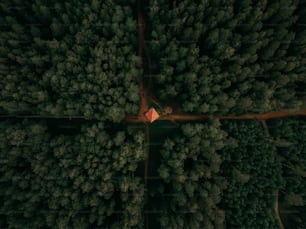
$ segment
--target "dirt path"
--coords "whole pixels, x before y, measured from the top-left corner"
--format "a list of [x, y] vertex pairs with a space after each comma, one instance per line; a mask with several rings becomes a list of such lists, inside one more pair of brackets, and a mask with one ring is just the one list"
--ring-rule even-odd
[[[146, 46], [144, 36], [144, 29], [145, 25], [143, 17], [142, 9], [141, 0], [137, 0], [138, 20], [138, 55], [140, 58], [140, 68], [143, 68], [143, 49], [147, 47]], [[137, 119], [141, 122], [145, 122], [146, 120], [145, 115], [144, 117], [145, 112], [149, 109], [148, 102], [148, 91], [145, 87], [144, 85], [143, 78], [141, 77], [138, 82], [139, 86], [140, 100], [140, 106]]]
[[[136, 118], [136, 120], [145, 123], [146, 137], [146, 155], [144, 163], [144, 171], [145, 199], [149, 198], [148, 197], [148, 167], [149, 161], [150, 143], [149, 126], [146, 122], [145, 112], [149, 109], [148, 100], [148, 90], [146, 86], [145, 88], [143, 77], [140, 77], [140, 78], [138, 82], [139, 86], [140, 100], [140, 106], [138, 114]], [[149, 62], [149, 69], [151, 68], [151, 64], [150, 61], [151, 61], [148, 57], [148, 52], [144, 37], [144, 31], [145, 25], [143, 17], [142, 3], [141, 0], [137, 0], [138, 22], [138, 55], [140, 58], [140, 68], [143, 69], [143, 49], [145, 49], [145, 53]], [[148, 213], [145, 213], [145, 225], [146, 229], [149, 229], [149, 218]], [[144, 211], [147, 212], [149, 211]]]
[[40, 115], [0, 115], [0, 118], [6, 119], [6, 118], [29, 119], [70, 119], [68, 120], [75, 119], [88, 119], [84, 116], [54, 116], [48, 115], [44, 116]]
[[150, 125], [146, 124], [146, 152], [145, 162], [144, 177], [146, 190], [148, 187], [148, 169], [149, 155], [149, 151], [150, 139], [149, 126]]
[[278, 201], [279, 191], [277, 190], [274, 192], [275, 198], [274, 211], [278, 220], [280, 228], [281, 229], [285, 229], [285, 228], [280, 217], [279, 210], [279, 206]]
[[[223, 120], [229, 119], [230, 120], [251, 120], [249, 119], [265, 120], [279, 118], [295, 116], [306, 116], [306, 109], [304, 109], [299, 111], [295, 112], [282, 111], [270, 112], [262, 114], [247, 114], [235, 116], [231, 116], [209, 115], [200, 115], [178, 114], [173, 114], [165, 116], [161, 116], [158, 120], [179, 121], [202, 121], [211, 118], [215, 118]], [[138, 120], [136, 115], [127, 115], [125, 120], [128, 122], [141, 122], [144, 120]], [[145, 122], [150, 122], [147, 120], [145, 120]]]
[[[144, 38], [144, 35], [143, 36], [143, 47], [145, 54], [147, 62], [148, 68], [149, 78], [147, 87], [148, 95], [147, 99], [151, 97], [152, 95], [152, 83], [153, 85], [152, 76], [152, 62], [151, 55]], [[144, 19], [143, 22], [144, 24]], [[145, 23], [144, 26], [145, 28]], [[142, 32], [144, 33], [144, 31]]]
[[[147, 124], [145, 124], [146, 134], [146, 155], [144, 165], [144, 173], [145, 191], [145, 198], [147, 201], [148, 197], [148, 168], [149, 164], [150, 148], [150, 134], [149, 125]], [[149, 229], [149, 218], [148, 213], [145, 213], [146, 229]], [[145, 212], [149, 212], [148, 209], [146, 209], [147, 211]]]
[[[274, 207], [273, 205], [274, 213], [275, 214], [279, 224], [279, 228], [281, 229], [285, 229], [282, 221], [280, 216], [279, 207], [279, 190], [275, 190], [273, 193], [274, 198], [275, 196], [274, 203]], [[267, 135], [268, 136], [270, 137], [270, 133], [269, 128], [267, 124], [266, 120], [259, 120], [261, 123], [263, 128]]]

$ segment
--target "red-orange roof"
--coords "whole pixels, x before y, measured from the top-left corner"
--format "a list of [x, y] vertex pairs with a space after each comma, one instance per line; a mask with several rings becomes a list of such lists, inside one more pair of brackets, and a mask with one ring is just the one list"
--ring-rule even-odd
[[157, 112], [154, 108], [151, 108], [145, 115], [146, 117], [151, 123], [159, 118], [159, 114]]

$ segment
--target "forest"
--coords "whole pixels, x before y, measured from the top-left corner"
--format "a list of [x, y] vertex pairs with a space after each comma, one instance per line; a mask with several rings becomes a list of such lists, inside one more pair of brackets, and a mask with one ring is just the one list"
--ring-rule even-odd
[[293, 0], [268, 0], [258, 1], [246, 0], [238, 1], [234, 0], [200, 1], [175, 1], [149, 0], [148, 21], [152, 28], [148, 36], [152, 57], [155, 61], [153, 68], [154, 74], [155, 96], [166, 102], [174, 98], [182, 105], [182, 111], [187, 112], [217, 114], [241, 114], [249, 112], [258, 113], [282, 109], [295, 110], [305, 106], [305, 47], [305, 26], [306, 20], [305, 16], [306, 2]]
[[[0, 4], [0, 229], [158, 229], [226, 229], [306, 229], [306, 46], [306, 1], [302, 0], [201, 0], [197, 1], [133, 0], [88, 0], [49, 1], [45, 0], [2, 0]], [[158, 115], [154, 121], [148, 118], [148, 108], [155, 109]]]

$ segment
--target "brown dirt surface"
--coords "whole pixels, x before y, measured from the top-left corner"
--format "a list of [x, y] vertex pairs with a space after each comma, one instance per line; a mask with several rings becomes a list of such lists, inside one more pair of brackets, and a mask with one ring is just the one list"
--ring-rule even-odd
[[[173, 114], [165, 116], [161, 116], [158, 120], [179, 121], [202, 121], [211, 118], [215, 118], [223, 120], [229, 119], [230, 120], [251, 120], [249, 119], [265, 120], [279, 118], [295, 116], [306, 116], [306, 109], [302, 109], [302, 110], [292, 112], [286, 111], [280, 111], [270, 112], [262, 114], [247, 114], [235, 116], [230, 116], [208, 115], [202, 115], [180, 114]], [[134, 115], [127, 115], [125, 120], [129, 122], [142, 122], [142, 120], [138, 120], [136, 116]], [[146, 122], [148, 122], [147, 119]]]

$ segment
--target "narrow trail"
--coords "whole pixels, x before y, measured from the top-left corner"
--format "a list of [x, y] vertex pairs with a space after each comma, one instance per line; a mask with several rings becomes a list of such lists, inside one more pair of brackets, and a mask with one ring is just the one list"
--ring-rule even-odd
[[[149, 109], [148, 100], [148, 89], [144, 84], [143, 76], [140, 78], [138, 82], [139, 86], [140, 100], [140, 106], [139, 111], [137, 116], [137, 120], [142, 121], [140, 122], [145, 123], [146, 137], [146, 154], [144, 164], [144, 165], [145, 199], [149, 198], [148, 197], [148, 166], [149, 162], [150, 144], [150, 137], [149, 126], [146, 122], [145, 112]], [[148, 50], [146, 44], [145, 45], [144, 32], [145, 24], [143, 14], [142, 4], [141, 0], [137, 0], [138, 23], [138, 55], [140, 58], [140, 65], [139, 67], [143, 69], [143, 52], [144, 48], [146, 53], [149, 64], [149, 71], [150, 73], [151, 64], [150, 60], [151, 61], [148, 57]], [[147, 211], [145, 211], [145, 225], [146, 229], [149, 229], [149, 217]]]
[[145, 125], [146, 133], [146, 155], [145, 159], [144, 174], [145, 188], [148, 189], [148, 168], [149, 156], [149, 152], [150, 138], [149, 125], [147, 124]]
[[[148, 66], [149, 79], [147, 89], [148, 95], [146, 99], [149, 100], [150, 97], [151, 99], [152, 93], [152, 83], [153, 85], [152, 76], [152, 62], [151, 55], [144, 38], [144, 34], [143, 36], [143, 48], [145, 53]], [[142, 21], [145, 29], [145, 27], [144, 20], [142, 17]], [[144, 31], [142, 32], [144, 33]]]
[[[279, 209], [279, 190], [275, 190], [274, 192], [273, 190], [273, 196], [275, 197], [273, 207], [274, 213], [278, 221], [279, 227], [281, 229], [285, 229], [284, 225], [281, 219]], [[259, 120], [262, 125], [263, 128], [267, 135], [268, 136], [270, 137], [270, 133], [268, 125], [266, 121], [267, 120]]]
[[[231, 116], [209, 115], [201, 115], [179, 114], [171, 114], [166, 116], [162, 116], [157, 120], [178, 121], [201, 121], [212, 118], [216, 118], [222, 120], [227, 120], [225, 119], [234, 120], [249, 120], [253, 119], [262, 120], [267, 120], [271, 119], [288, 117], [297, 116], [306, 116], [306, 108], [295, 112], [281, 111], [270, 112], [262, 114], [247, 114], [235, 116]], [[127, 115], [125, 119], [128, 122], [143, 122], [143, 120], [139, 120], [137, 116], [133, 115]], [[145, 120], [145, 122], [150, 122], [147, 120]]]
[[[150, 135], [149, 126], [150, 125], [146, 124], [146, 155], [144, 165], [144, 172], [145, 190], [145, 197], [147, 200], [148, 196], [148, 169], [149, 165], [150, 147]], [[149, 229], [149, 220], [148, 213], [145, 213], [146, 229]], [[145, 212], [149, 212], [148, 209], [146, 209], [147, 211]]]
[[84, 116], [54, 116], [48, 115], [44, 116], [40, 115], [0, 115], [0, 118], [6, 119], [8, 118], [25, 119], [67, 119], [71, 120], [72, 119], [91, 119]]
[[[143, 17], [142, 9], [141, 0], [137, 0], [138, 20], [138, 55], [140, 58], [140, 68], [143, 68], [143, 49], [146, 47], [144, 39], [144, 29], [145, 25]], [[138, 82], [139, 86], [140, 100], [140, 106], [137, 118], [140, 122], [145, 122], [146, 120], [145, 116], [144, 115], [146, 111], [147, 111], [149, 107], [148, 102], [148, 90], [144, 87], [143, 77], [140, 77], [140, 78]]]
[[277, 189], [274, 193], [275, 197], [274, 210], [275, 213], [279, 223], [280, 229], [285, 229], [285, 228], [281, 219], [279, 212], [279, 206], [278, 202], [279, 192]]
[[[157, 120], [176, 121], [201, 121], [212, 118], [216, 118], [222, 120], [227, 120], [225, 119], [234, 120], [249, 120], [253, 119], [262, 120], [266, 120], [278, 118], [282, 118], [296, 116], [306, 116], [306, 108], [295, 112], [281, 111], [270, 112], [261, 114], [248, 114], [233, 116], [211, 115], [203, 115], [181, 114], [173, 114], [162, 116]], [[143, 89], [143, 84], [142, 80], [139, 80], [140, 94], [140, 101], [141, 103], [138, 115], [127, 115], [123, 121], [134, 123], [149, 123], [144, 114], [149, 108], [149, 103], [147, 91]], [[84, 116], [53, 116], [49, 115], [45, 116], [37, 115], [0, 115], [0, 118], [7, 119], [5, 118], [9, 118], [26, 119], [24, 118], [33, 119], [91, 119], [93, 118], [88, 118]]]

